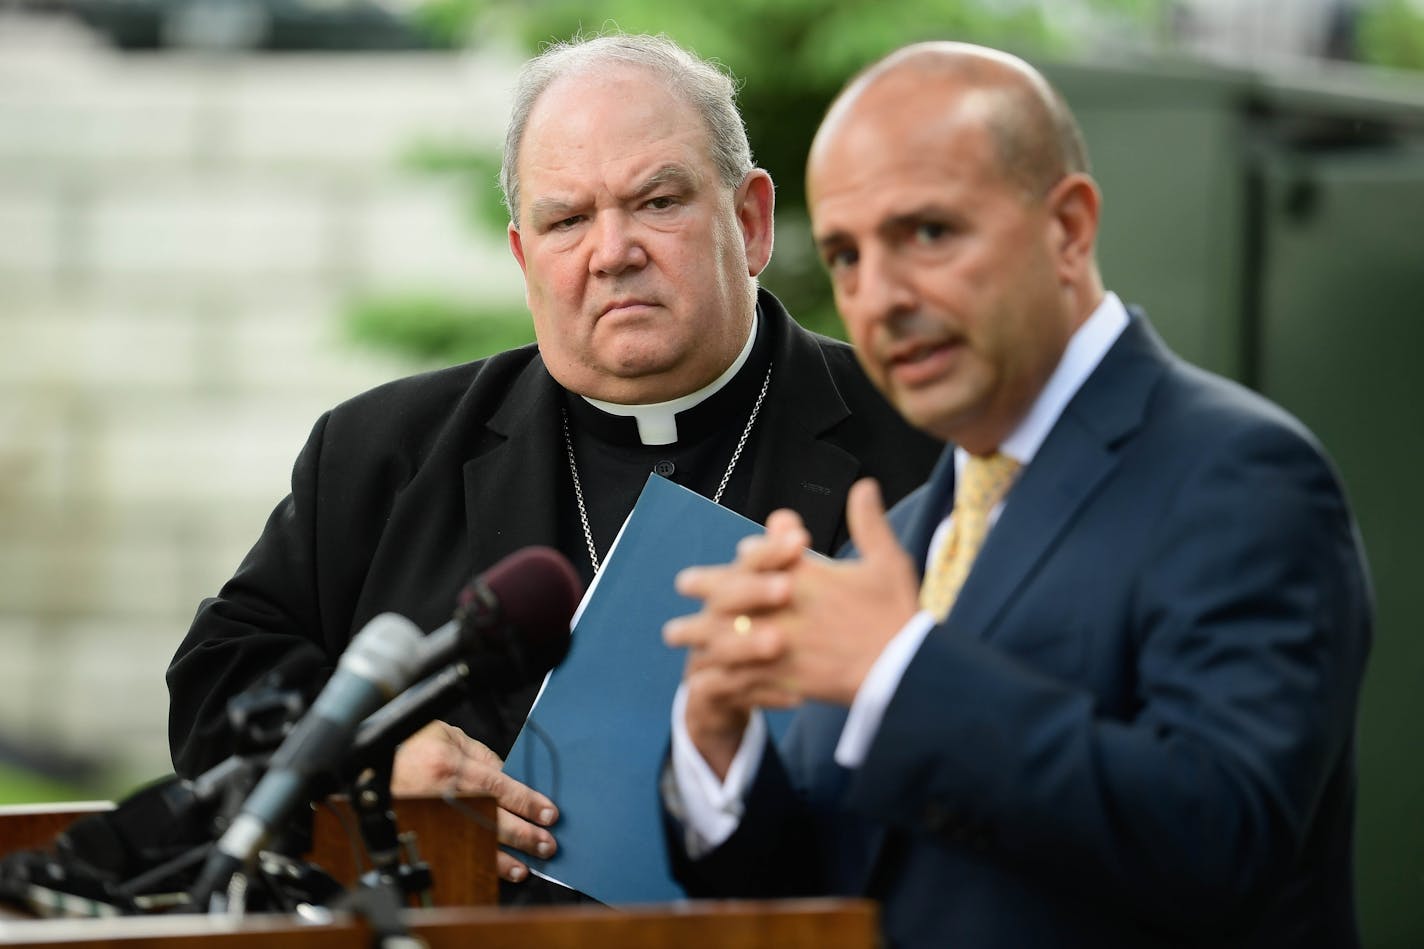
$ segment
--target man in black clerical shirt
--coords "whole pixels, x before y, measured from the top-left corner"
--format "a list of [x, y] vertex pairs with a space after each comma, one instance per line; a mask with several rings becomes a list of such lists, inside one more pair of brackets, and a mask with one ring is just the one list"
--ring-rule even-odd
[[[193, 776], [231, 753], [226, 702], [269, 673], [320, 683], [356, 632], [375, 614], [393, 610], [428, 630], [447, 619], [457, 591], [469, 578], [523, 546], [553, 544], [590, 580], [651, 471], [672, 479], [758, 521], [780, 506], [800, 512], [816, 549], [831, 552], [848, 537], [843, 518], [846, 492], [859, 477], [875, 476], [893, 501], [925, 478], [940, 446], [907, 426], [866, 380], [848, 346], [803, 331], [756, 281], [773, 251], [773, 185], [766, 171], [754, 167], [730, 77], [663, 38], [615, 35], [553, 47], [526, 65], [518, 82], [500, 179], [510, 212], [509, 244], [523, 271], [538, 343], [472, 363], [389, 383], [341, 404], [319, 419], [293, 470], [292, 487], [234, 577], [200, 609], [168, 672], [171, 747], [177, 771]], [[491, 792], [499, 802], [499, 841], [524, 853], [552, 854], [557, 805], [499, 770], [538, 690], [533, 686], [476, 695], [404, 743], [396, 756], [395, 793], [448, 790]], [[527, 880], [528, 867], [502, 851], [497, 870], [511, 884]]]

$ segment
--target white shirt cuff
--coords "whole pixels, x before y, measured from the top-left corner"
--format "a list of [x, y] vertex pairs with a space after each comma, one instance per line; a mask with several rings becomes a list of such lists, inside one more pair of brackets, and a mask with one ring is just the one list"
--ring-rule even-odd
[[751, 717], [741, 743], [724, 780], [719, 780], [693, 744], [685, 724], [686, 686], [680, 684], [673, 703], [671, 753], [673, 788], [678, 800], [668, 802], [670, 809], [684, 824], [689, 855], [694, 859], [717, 847], [735, 832], [742, 816], [745, 796], [760, 764], [767, 739], [765, 720], [758, 710]]
[[848, 769], [858, 768], [865, 760], [870, 746], [877, 734], [885, 712], [907, 668], [929, 631], [935, 624], [933, 616], [926, 611], [916, 613], [886, 646], [869, 671], [857, 692], [849, 710], [834, 756], [836, 763]]

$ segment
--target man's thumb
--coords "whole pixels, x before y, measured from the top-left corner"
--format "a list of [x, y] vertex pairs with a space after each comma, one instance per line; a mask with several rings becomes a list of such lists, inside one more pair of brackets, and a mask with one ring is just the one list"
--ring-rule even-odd
[[887, 518], [878, 483], [872, 478], [865, 478], [855, 483], [850, 490], [847, 505], [847, 522], [851, 539], [862, 559], [876, 559], [892, 552], [899, 554], [901, 549]]

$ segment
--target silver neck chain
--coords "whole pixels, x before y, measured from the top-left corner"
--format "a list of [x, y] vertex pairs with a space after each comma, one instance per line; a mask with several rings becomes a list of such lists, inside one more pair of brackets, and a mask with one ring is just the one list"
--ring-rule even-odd
[[[595, 574], [600, 570], [600, 563], [593, 538], [579, 475], [569, 425], [567, 408], [561, 410], [563, 433], [579, 518], [590, 558]], [[772, 372], [769, 366], [759, 393], [727, 467], [711, 500], [715, 503], [719, 503], [741, 456], [758, 416], [769, 388]]]

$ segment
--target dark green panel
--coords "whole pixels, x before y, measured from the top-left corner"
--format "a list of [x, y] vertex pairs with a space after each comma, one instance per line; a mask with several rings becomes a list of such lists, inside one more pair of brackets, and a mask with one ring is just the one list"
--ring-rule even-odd
[[1358, 828], [1358, 877], [1364, 944], [1381, 949], [1416, 949], [1424, 944], [1424, 650], [1424, 564], [1420, 535], [1424, 528], [1424, 492], [1419, 485], [1424, 453], [1424, 204], [1424, 152], [1401, 149], [1350, 155], [1284, 155], [1267, 166], [1261, 380], [1265, 393], [1298, 415], [1319, 435], [1340, 468], [1361, 524], [1376, 586], [1378, 622], [1361, 711]]
[[1218, 72], [1158, 73], [1121, 69], [1058, 66], [1047, 69], [1077, 114], [1090, 150], [1094, 174], [1105, 192], [1098, 255], [1107, 285], [1128, 302], [1143, 305], [1157, 329], [1184, 359], [1238, 379], [1243, 371], [1239, 314], [1242, 305], [1241, 272], [1246, 231], [1243, 191], [1243, 120], [1238, 106], [1245, 93], [1245, 81], [1235, 74]]
[[[1203, 68], [1140, 71], [1110, 67], [1046, 67], [1079, 115], [1105, 195], [1099, 254], [1107, 283], [1129, 301], [1142, 303], [1173, 348], [1196, 364], [1251, 382], [1299, 416], [1317, 433], [1342, 471], [1364, 534], [1377, 593], [1379, 621], [1361, 709], [1358, 870], [1361, 924], [1366, 946], [1382, 949], [1424, 947], [1424, 665], [1424, 636], [1414, 630], [1424, 612], [1424, 562], [1417, 535], [1424, 531], [1424, 492], [1413, 487], [1424, 462], [1424, 152], [1424, 97], [1385, 94], [1358, 83], [1329, 88]], [[1344, 153], [1321, 148], [1326, 140], [1354, 146]], [[1265, 161], [1259, 193], [1247, 182]], [[1400, 143], [1392, 148], [1359, 146], [1382, 138]]]

